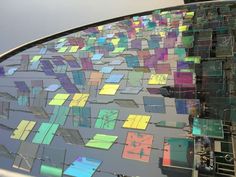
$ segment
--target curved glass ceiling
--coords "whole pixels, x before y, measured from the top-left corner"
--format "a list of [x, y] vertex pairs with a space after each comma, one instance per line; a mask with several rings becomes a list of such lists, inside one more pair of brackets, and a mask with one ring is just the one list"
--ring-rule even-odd
[[86, 177], [160, 177], [189, 176], [201, 174], [216, 176], [227, 175], [235, 176], [234, 161], [234, 148], [235, 98], [235, 57], [236, 7], [234, 2], [195, 4], [167, 9], [163, 9], [128, 17], [121, 18], [104, 23], [76, 29], [53, 36], [27, 45], [17, 49], [1, 57], [0, 72], [0, 169], [32, 176], [49, 176], [58, 177], [63, 176]]

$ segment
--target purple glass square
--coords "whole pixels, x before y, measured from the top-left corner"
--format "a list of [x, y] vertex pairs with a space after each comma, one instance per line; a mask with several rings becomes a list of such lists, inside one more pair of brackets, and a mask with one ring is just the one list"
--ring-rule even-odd
[[81, 58], [82, 69], [83, 68], [85, 70], [93, 70], [93, 65], [90, 59], [88, 58]]
[[30, 92], [30, 90], [24, 81], [16, 81], [14, 82], [16, 87], [16, 89], [17, 87], [19, 91], [22, 92]]
[[40, 62], [43, 68], [48, 69], [52, 69], [53, 67], [52, 63], [50, 61], [46, 60], [40, 60]]
[[156, 48], [155, 50], [155, 54], [157, 59], [163, 61], [165, 57], [165, 55], [169, 54], [168, 53], [168, 49], [166, 48]]
[[67, 93], [73, 94], [75, 93], [79, 93], [79, 91], [76, 86], [72, 83], [69, 77], [65, 74], [56, 74], [57, 78], [61, 84], [65, 91], [67, 91]]
[[165, 63], [163, 64], [157, 64], [155, 67], [155, 72], [158, 74], [169, 74], [170, 75], [171, 74], [171, 70], [170, 65], [169, 63]]
[[5, 74], [4, 67], [2, 66], [0, 66], [0, 76], [4, 76]]
[[71, 61], [67, 61], [68, 65], [72, 68], [80, 68], [80, 65], [76, 62], [78, 61], [73, 60]]
[[193, 62], [189, 62], [181, 61], [177, 61], [177, 70], [186, 69], [193, 68], [191, 66], [195, 63]]
[[175, 46], [176, 38], [165, 38], [164, 41], [164, 47], [167, 48], [174, 48]]
[[139, 39], [134, 39], [136, 40], [132, 40], [131, 43], [131, 48], [138, 49], [140, 49], [141, 51], [142, 47], [142, 41]]
[[65, 65], [63, 61], [59, 59], [54, 59], [56, 60], [52, 60], [53, 64], [57, 66]]
[[180, 85], [187, 86], [187, 85], [192, 86], [193, 84], [193, 73], [191, 72], [174, 72], [174, 82], [176, 86]]
[[146, 58], [144, 60], [144, 66], [150, 68], [154, 68], [157, 64], [157, 57], [154, 55], [150, 56], [152, 57]]

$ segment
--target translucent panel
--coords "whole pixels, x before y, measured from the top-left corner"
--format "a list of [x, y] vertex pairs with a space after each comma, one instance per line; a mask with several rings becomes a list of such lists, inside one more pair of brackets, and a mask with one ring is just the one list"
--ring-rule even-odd
[[118, 104], [120, 107], [134, 108], [138, 108], [139, 106], [138, 105], [134, 100], [130, 99], [114, 99], [114, 103]]
[[115, 48], [112, 52], [112, 54], [117, 54], [121, 53], [126, 49], [123, 47], [119, 47]]
[[57, 78], [61, 85], [64, 89], [66, 92], [67, 93], [68, 93], [72, 94], [77, 93], [79, 92], [76, 86], [75, 86], [67, 75], [68, 74], [64, 74], [58, 73], [60, 74], [56, 74]]
[[0, 155], [1, 157], [5, 157], [10, 159], [14, 159], [14, 157], [10, 152], [4, 145], [0, 144]]
[[169, 166], [176, 167], [180, 167], [190, 169], [192, 169], [193, 165], [193, 153], [190, 152], [193, 151], [193, 140], [184, 138], [166, 138], [164, 141], [164, 145], [163, 158], [162, 165], [164, 166], [171, 167]]
[[177, 114], [192, 114], [197, 115], [199, 113], [200, 109], [200, 100], [196, 99], [175, 99], [176, 110]]
[[81, 107], [72, 107], [73, 121], [73, 126], [76, 127], [80, 126], [83, 127], [91, 127], [91, 108], [89, 107], [79, 108]]
[[55, 106], [55, 107], [51, 116], [50, 117], [49, 123], [56, 123], [54, 124], [64, 125], [68, 116], [68, 114], [70, 110], [70, 108], [66, 106]]
[[161, 121], [157, 123], [155, 123], [155, 126], [161, 127], [172, 128], [176, 128], [181, 129], [185, 127], [187, 125], [186, 122], [173, 122], [165, 121]]
[[58, 134], [60, 137], [61, 135], [64, 140], [66, 142], [64, 143], [71, 144], [84, 145], [84, 141], [79, 131], [80, 130], [73, 129], [63, 128], [59, 128], [58, 130]]
[[103, 56], [103, 54], [94, 54], [92, 58], [90, 59], [94, 61], [97, 60], [101, 60]]
[[216, 54], [217, 57], [232, 57], [234, 55], [233, 52], [233, 37], [229, 35], [218, 35], [217, 38]]
[[203, 62], [202, 68], [203, 72], [203, 74], [201, 75], [206, 76], [222, 76], [223, 72], [222, 67], [222, 61], [206, 61], [208, 62]]
[[126, 140], [126, 144], [123, 151], [122, 157], [126, 159], [136, 160], [138, 161], [149, 162], [150, 157], [151, 153], [151, 149], [153, 141], [153, 136], [149, 134], [132, 132], [128, 132]]
[[127, 67], [132, 68], [139, 67], [140, 66], [139, 61], [137, 56], [133, 56], [129, 55], [131, 56], [125, 56], [126, 64], [127, 62]]
[[113, 66], [104, 66], [106, 67], [102, 67], [100, 70], [101, 73], [106, 74], [110, 74], [114, 68]]
[[150, 78], [148, 82], [149, 85], [164, 85], [168, 82], [167, 81], [168, 74], [152, 74], [150, 77]]
[[76, 71], [72, 71], [73, 79], [74, 79], [74, 83], [78, 85], [85, 85], [86, 80], [84, 72], [80, 70]]
[[49, 105], [56, 105], [60, 106], [63, 105], [66, 100], [70, 95], [68, 94], [56, 94], [53, 99], [49, 102]]
[[28, 142], [22, 142], [18, 151], [15, 157], [15, 159], [13, 165], [14, 168], [17, 168], [25, 171], [30, 172], [33, 166], [35, 158], [36, 158], [39, 146], [39, 145], [27, 143]]
[[136, 115], [130, 114], [127, 119], [123, 125], [123, 128], [139, 129], [145, 130], [148, 124], [151, 117], [146, 115]]
[[85, 106], [87, 101], [89, 97], [89, 94], [84, 94], [85, 93], [81, 94], [75, 94], [73, 97], [71, 102], [69, 106], [72, 107], [83, 107]]
[[44, 176], [49, 176], [58, 177], [62, 176], [64, 167], [65, 155], [66, 151], [64, 149], [60, 149], [49, 147], [44, 147], [43, 150], [42, 157], [41, 155], [42, 162], [40, 168], [40, 174]]
[[137, 94], [144, 88], [140, 87], [126, 87], [119, 92], [122, 94]]
[[46, 91], [40, 91], [33, 99], [33, 104], [32, 102], [31, 106], [36, 107], [41, 107], [41, 108], [45, 107], [45, 106], [47, 103], [47, 97], [48, 95]]
[[67, 175], [75, 177], [82, 177], [80, 176], [87, 177], [92, 177], [96, 170], [102, 162], [102, 161], [90, 158], [84, 157], [78, 157], [64, 172], [65, 175]]
[[29, 106], [30, 102], [29, 93], [25, 92], [27, 93], [22, 92], [20, 93], [18, 93], [17, 102], [19, 106]]
[[8, 119], [9, 117], [10, 102], [0, 101], [0, 118], [3, 119]]
[[122, 79], [124, 76], [124, 74], [114, 74], [110, 75], [108, 79], [107, 78], [105, 82], [108, 83], [119, 83]]
[[41, 118], [48, 119], [49, 117], [46, 111], [43, 107], [39, 107], [31, 106], [27, 108], [29, 109], [28, 110], [32, 112], [32, 114], [33, 114], [38, 117]]
[[142, 81], [141, 83], [143, 76], [143, 72], [132, 72], [134, 71], [128, 73], [128, 78], [127, 83], [128, 81], [128, 86], [141, 86]]
[[56, 132], [59, 126], [59, 124], [43, 123], [42, 123], [33, 139], [32, 143], [43, 144], [50, 144], [55, 135]]
[[99, 93], [101, 95], [115, 95], [119, 87], [119, 85], [117, 84], [105, 84], [102, 88]]
[[174, 80], [175, 86], [192, 86], [193, 82], [193, 73], [191, 72], [174, 72]]
[[119, 111], [117, 110], [101, 109], [100, 110], [95, 124], [95, 128], [100, 128], [109, 130], [113, 130], [114, 129], [116, 124], [116, 120], [118, 117], [118, 115]]
[[183, 36], [182, 38], [183, 46], [186, 48], [192, 48], [193, 46], [194, 36]]
[[171, 75], [171, 71], [170, 64], [168, 63], [164, 64], [157, 64], [155, 68], [155, 72], [158, 74], [166, 74]]
[[101, 81], [103, 74], [99, 72], [91, 72], [88, 83], [88, 85], [98, 85], [102, 82]]
[[117, 140], [118, 136], [107, 135], [103, 134], [96, 134], [93, 138], [86, 143], [85, 146], [88, 147], [103, 149], [107, 150], [110, 149], [114, 142]]
[[143, 99], [144, 106], [145, 110], [145, 112], [154, 113], [165, 113], [166, 111], [164, 99], [163, 97], [156, 97], [144, 96]]
[[223, 139], [224, 137], [223, 127], [222, 120], [206, 119], [204, 119], [194, 118], [192, 133], [193, 135], [198, 136], [205, 136], [214, 138], [218, 138]]
[[14, 132], [12, 133], [11, 138], [20, 140], [25, 141], [26, 139], [29, 135], [32, 130], [36, 124], [36, 122], [34, 121], [22, 120], [19, 124]]

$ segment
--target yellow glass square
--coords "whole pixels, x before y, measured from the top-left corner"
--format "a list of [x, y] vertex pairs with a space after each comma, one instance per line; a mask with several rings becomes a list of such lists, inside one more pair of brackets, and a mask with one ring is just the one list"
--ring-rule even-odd
[[89, 94], [84, 94], [78, 93], [80, 94], [75, 94], [69, 106], [70, 107], [76, 107], [74, 106], [79, 107], [84, 107], [89, 97]]
[[179, 32], [183, 32], [188, 30], [188, 26], [184, 25], [185, 26], [179, 26]]
[[135, 28], [135, 31], [138, 32], [142, 29], [140, 28]]
[[146, 115], [136, 115], [130, 114], [127, 119], [123, 125], [123, 128], [125, 128], [138, 129], [145, 130], [149, 122], [151, 117]]
[[140, 21], [134, 21], [133, 24], [135, 25], [139, 25], [140, 23]]
[[70, 95], [71, 94], [56, 94], [54, 98], [49, 102], [49, 105], [56, 105], [60, 106], [63, 105], [66, 100]]
[[79, 47], [80, 46], [72, 46], [69, 51], [71, 53], [76, 53], [78, 51]]
[[13, 139], [17, 139], [20, 140], [25, 141], [28, 136], [29, 135], [31, 131], [34, 127], [36, 123], [35, 121], [22, 120], [17, 127], [13, 132], [11, 136], [9, 136]]
[[33, 57], [30, 62], [35, 62], [41, 59], [42, 56], [41, 55], [37, 55]]
[[115, 95], [117, 90], [118, 90], [119, 86], [119, 84], [105, 84], [99, 93], [101, 95]]
[[165, 85], [167, 81], [168, 75], [169, 74], [152, 74], [148, 82], [148, 84], [153, 85]]
[[117, 46], [120, 40], [119, 38], [115, 38], [117, 39], [112, 39], [111, 41], [114, 46]]
[[112, 52], [112, 54], [117, 54], [122, 52], [126, 49], [122, 47], [117, 47], [119, 48], [115, 48]]
[[101, 31], [103, 30], [104, 26], [102, 25], [100, 26], [98, 26], [98, 30]]
[[161, 37], [165, 37], [166, 35], [166, 33], [164, 32], [159, 32], [159, 33]]
[[194, 16], [194, 12], [187, 12], [185, 16], [185, 18], [190, 18], [190, 19]]

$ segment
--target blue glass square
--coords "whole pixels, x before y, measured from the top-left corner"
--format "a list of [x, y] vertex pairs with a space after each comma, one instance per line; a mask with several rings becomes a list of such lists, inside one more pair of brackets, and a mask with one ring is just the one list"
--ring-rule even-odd
[[106, 37], [101, 37], [99, 38], [98, 39], [98, 43], [100, 44], [104, 44], [106, 41]]
[[177, 99], [175, 100], [176, 108], [176, 113], [179, 114], [188, 114], [187, 104], [185, 99]]
[[143, 99], [144, 104], [145, 112], [154, 113], [166, 113], [166, 111], [164, 99], [163, 97], [154, 97], [144, 96]]
[[105, 74], [107, 74], [111, 73], [114, 68], [113, 66], [108, 66], [104, 67], [99, 71]]
[[72, 71], [73, 79], [74, 79], [74, 83], [78, 85], [85, 85], [86, 81], [85, 75], [84, 71], [79, 70], [77, 71]]
[[64, 172], [65, 175], [76, 177], [92, 177], [96, 170], [102, 162], [102, 161], [90, 158], [82, 157], [78, 157]]
[[119, 83], [124, 76], [124, 74], [114, 74], [110, 75], [108, 79], [105, 80], [106, 83]]
[[93, 61], [97, 61], [101, 60], [104, 54], [94, 54], [92, 58], [90, 59]]
[[135, 56], [129, 55], [131, 56], [126, 56], [125, 58], [127, 65], [127, 67], [134, 68], [135, 67], [139, 67], [140, 66], [139, 61], [137, 56]]
[[91, 127], [91, 107], [72, 107], [73, 121], [73, 126], [76, 127], [80, 126], [81, 127]]

